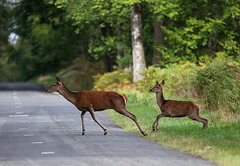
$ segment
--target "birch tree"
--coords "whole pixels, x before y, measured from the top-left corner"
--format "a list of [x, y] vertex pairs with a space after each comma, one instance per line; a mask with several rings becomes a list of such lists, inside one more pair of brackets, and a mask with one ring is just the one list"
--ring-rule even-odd
[[136, 82], [142, 79], [143, 79], [143, 76], [141, 74], [142, 70], [143, 72], [146, 67], [146, 64], [144, 51], [142, 35], [141, 13], [141, 7], [139, 3], [135, 3], [131, 8], [131, 25], [132, 43], [132, 47], [133, 65], [133, 82]]

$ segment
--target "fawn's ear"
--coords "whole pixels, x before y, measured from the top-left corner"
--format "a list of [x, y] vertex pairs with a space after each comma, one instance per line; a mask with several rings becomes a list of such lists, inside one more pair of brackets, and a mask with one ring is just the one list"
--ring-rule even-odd
[[164, 79], [161, 83], [161, 85], [162, 87], [165, 83]]
[[156, 85], [159, 85], [158, 79], [156, 82]]

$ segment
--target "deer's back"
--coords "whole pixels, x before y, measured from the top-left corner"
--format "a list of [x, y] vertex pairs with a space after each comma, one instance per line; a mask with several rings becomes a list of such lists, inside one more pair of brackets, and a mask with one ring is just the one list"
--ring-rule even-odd
[[81, 110], [89, 109], [89, 107], [92, 107], [95, 111], [99, 111], [107, 109], [117, 109], [121, 107], [125, 107], [124, 95], [123, 97], [123, 95], [116, 92], [106, 91], [82, 91], [78, 93], [77, 94], [77, 104], [76, 102], [77, 107]]
[[190, 114], [194, 111], [200, 111], [201, 107], [202, 106], [194, 102], [190, 101], [180, 101], [170, 100], [166, 100], [163, 104], [161, 108], [162, 112], [171, 115], [171, 117], [182, 117], [186, 116]]

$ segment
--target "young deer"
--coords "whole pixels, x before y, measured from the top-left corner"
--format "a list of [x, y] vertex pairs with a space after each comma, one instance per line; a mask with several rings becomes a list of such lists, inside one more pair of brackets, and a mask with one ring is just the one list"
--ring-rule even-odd
[[120, 94], [116, 92], [108, 91], [83, 91], [75, 93], [68, 90], [62, 81], [57, 77], [56, 76], [57, 82], [55, 83], [46, 90], [47, 94], [49, 92], [57, 92], [59, 93], [70, 102], [76, 106], [80, 111], [82, 111], [81, 115], [82, 125], [82, 135], [85, 135], [84, 116], [87, 111], [89, 111], [93, 119], [104, 131], [104, 135], [108, 134], [107, 133], [107, 129], [96, 119], [94, 111], [101, 111], [107, 109], [113, 109], [117, 112], [131, 119], [135, 122], [139, 129], [141, 133], [145, 136], [148, 135], [143, 130], [137, 120], [135, 115], [134, 115], [126, 110], [126, 106], [127, 96], [124, 94]]
[[190, 119], [198, 121], [203, 123], [203, 128], [206, 129], [208, 128], [208, 120], [201, 117], [200, 114], [201, 109], [201, 105], [191, 101], [184, 101], [166, 100], [164, 99], [163, 94], [162, 86], [164, 85], [165, 81], [163, 80], [160, 85], [157, 81], [155, 86], [151, 89], [150, 88], [150, 92], [152, 92], [156, 93], [156, 95], [157, 103], [160, 108], [162, 112], [162, 114], [159, 114], [153, 124], [153, 131], [155, 131], [155, 127], [156, 125], [156, 129], [159, 130], [159, 126], [158, 128], [159, 123], [159, 119], [162, 117], [183, 117], [188, 116]]

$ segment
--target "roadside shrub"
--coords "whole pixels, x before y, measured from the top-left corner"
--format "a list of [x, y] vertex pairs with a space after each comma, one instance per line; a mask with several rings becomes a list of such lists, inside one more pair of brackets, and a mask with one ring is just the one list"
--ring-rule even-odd
[[130, 72], [124, 72], [124, 70], [117, 70], [109, 73], [101, 74], [100, 74], [93, 76], [94, 80], [94, 90], [113, 90], [119, 87], [123, 87], [124, 89], [124, 85], [128, 85], [131, 84], [132, 78], [132, 73]]
[[240, 113], [240, 63], [232, 60], [228, 58], [224, 58], [220, 57], [221, 58], [217, 58], [212, 62], [207, 64], [206, 68], [200, 70], [196, 73], [195, 86], [197, 92], [201, 97], [207, 109], [212, 110], [219, 110], [230, 111], [236, 113]]
[[166, 68], [158, 68], [151, 66], [143, 72], [144, 78], [145, 76], [144, 80], [139, 81], [137, 85], [137, 88], [142, 92], [146, 92], [155, 85], [157, 79], [159, 81], [165, 80], [166, 82], [164, 90], [164, 94], [167, 96], [171, 96], [171, 99], [174, 95], [175, 97], [186, 98], [190, 98], [195, 97], [194, 87], [192, 87], [192, 82], [195, 77], [196, 73], [199, 69], [199, 67], [192, 63], [188, 62], [183, 62], [185, 63], [171, 65]]
[[[76, 58], [78, 59], [75, 59], [72, 65], [65, 69], [60, 71], [57, 73], [55, 73], [60, 79], [64, 81], [65, 84], [69, 89], [74, 91], [89, 90], [93, 88], [93, 75], [95, 75], [100, 72], [103, 72], [103, 68], [101, 62], [90, 62], [86, 60], [80, 58]], [[45, 75], [44, 76], [40, 76], [37, 80], [35, 79], [28, 81], [30, 82], [43, 84], [46, 88], [53, 84], [56, 80], [54, 75]]]

